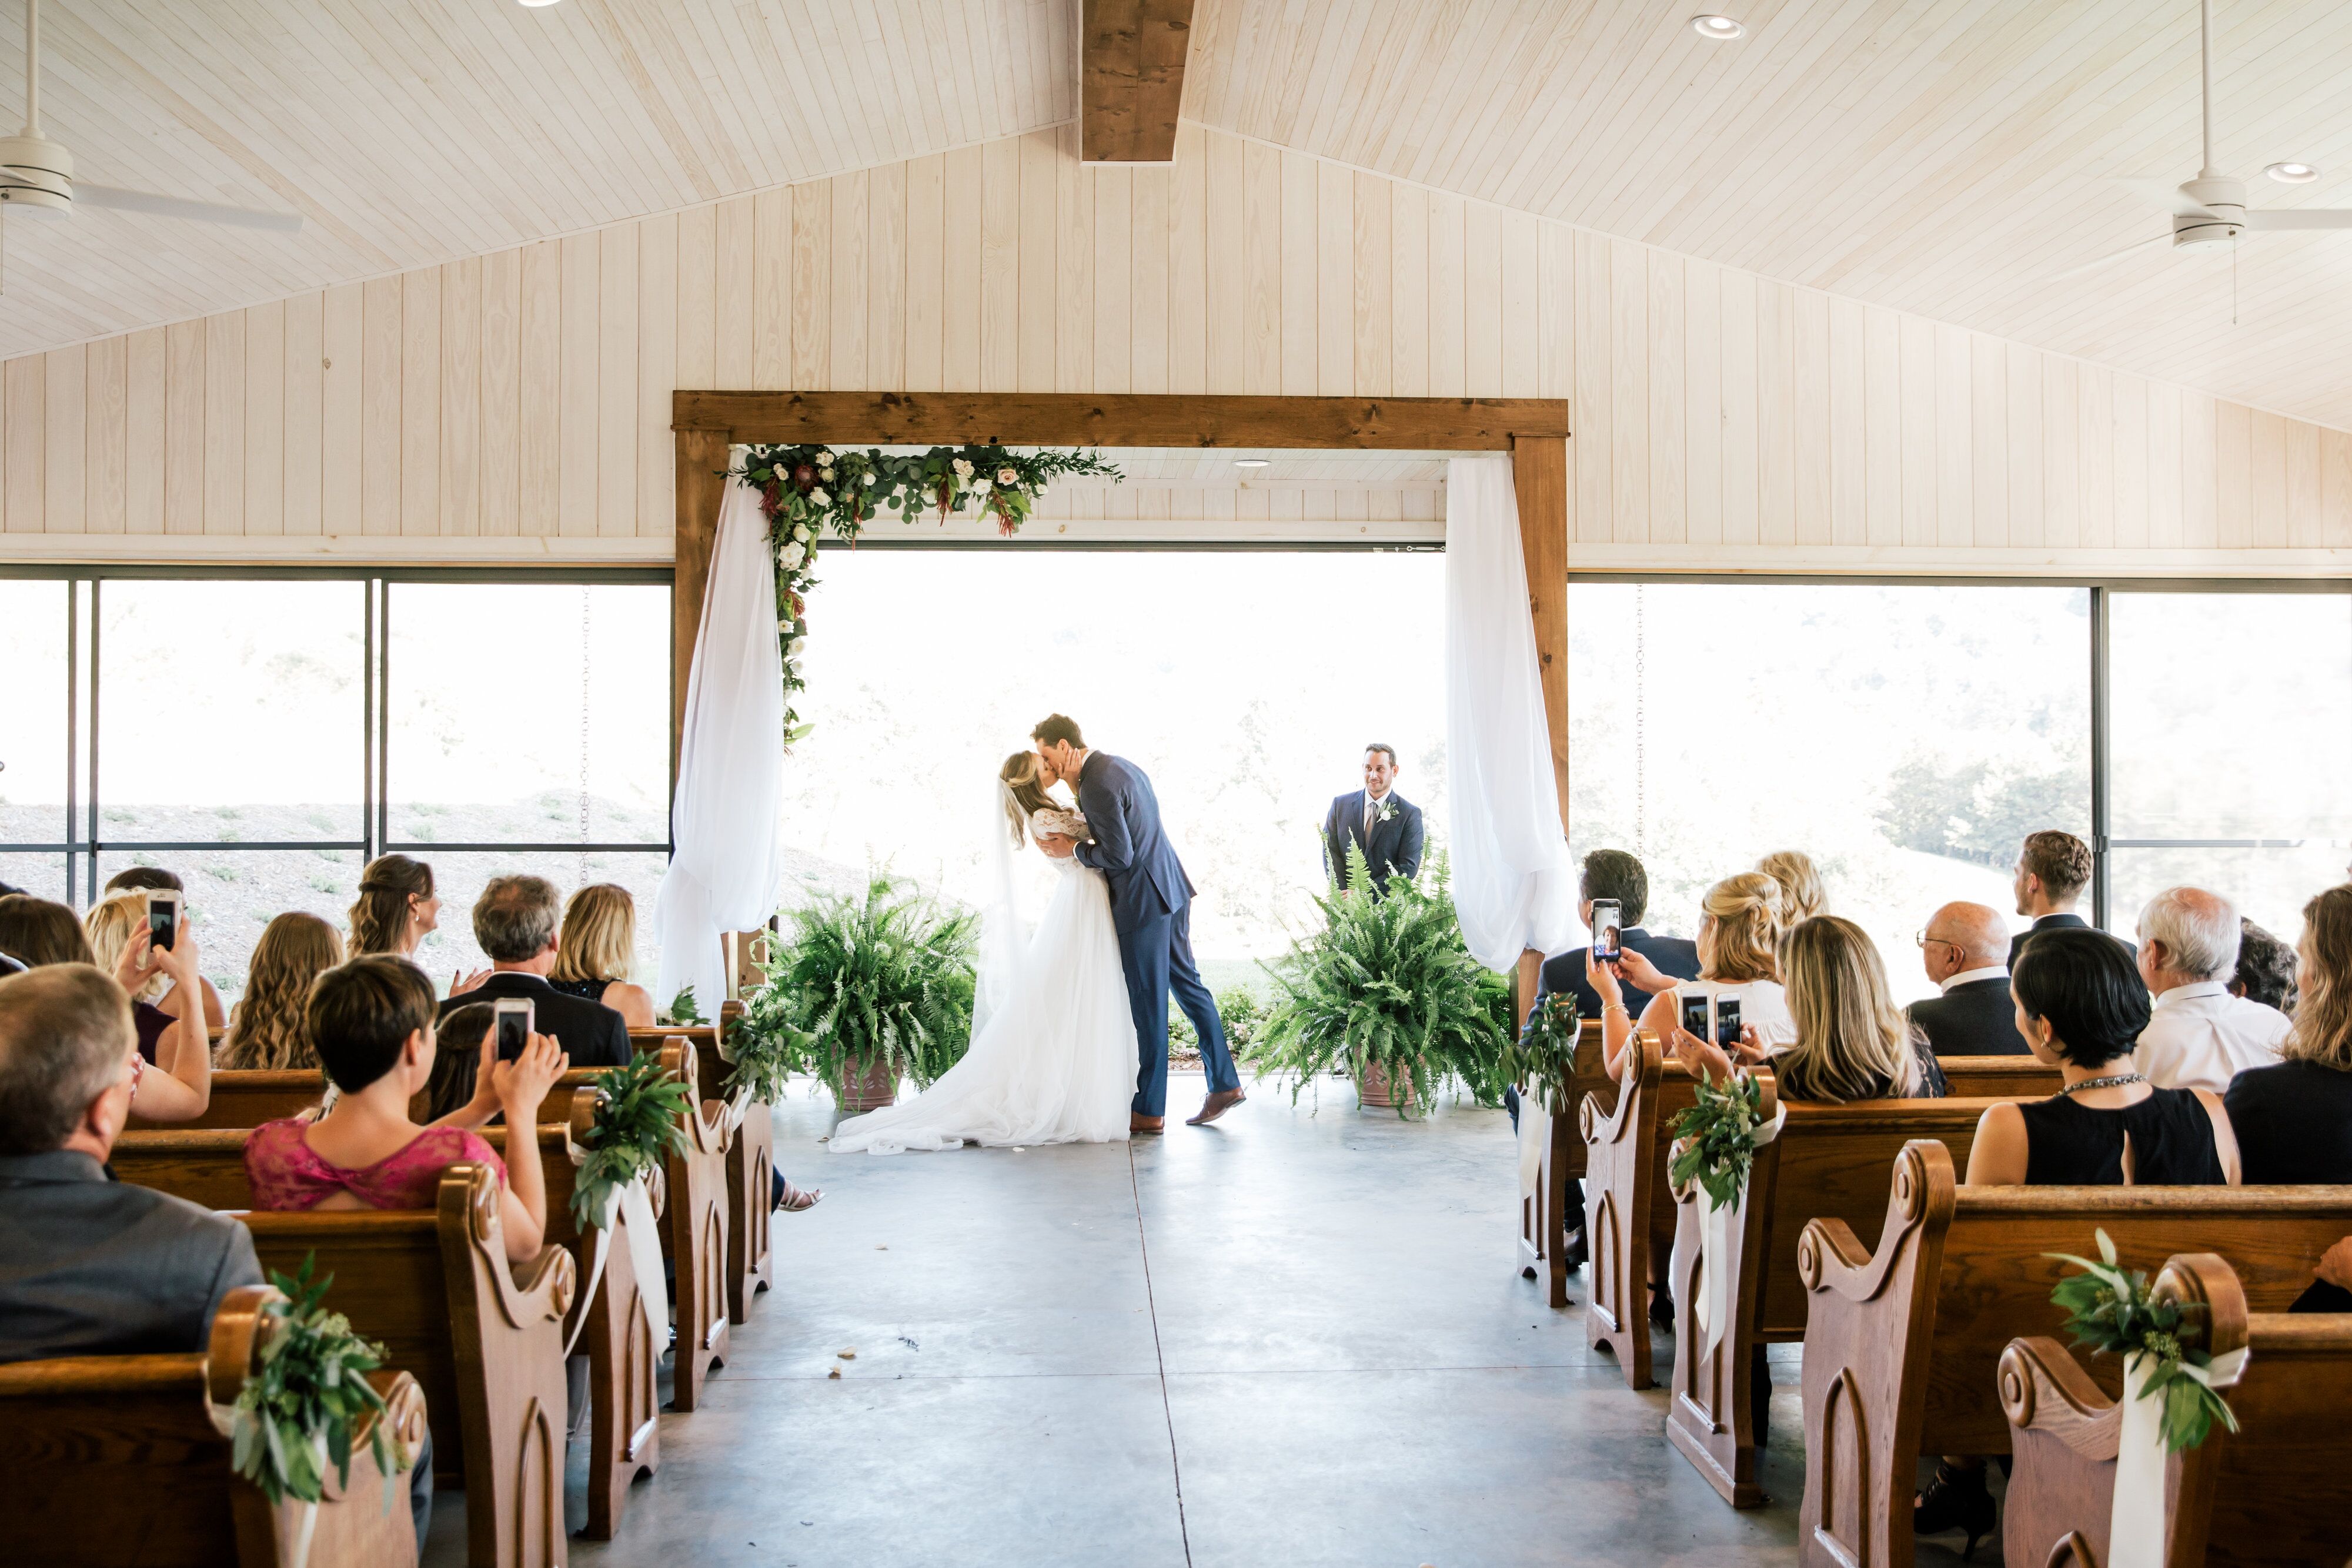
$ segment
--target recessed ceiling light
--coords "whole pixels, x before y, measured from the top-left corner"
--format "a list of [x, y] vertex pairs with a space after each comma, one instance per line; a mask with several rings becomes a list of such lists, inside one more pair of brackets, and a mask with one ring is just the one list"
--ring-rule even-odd
[[1730, 16], [1714, 14], [1703, 14], [1691, 18], [1690, 26], [1700, 37], [1715, 41], [1727, 41], [1740, 38], [1746, 31], [1743, 24]]
[[558, 0], [518, 0], [520, 5], [531, 8], [539, 8], [547, 6], [556, 4]]
[[1239, 468], [1249, 470], [1262, 469], [1268, 465], [1268, 460], [1251, 458], [1234, 459], [1234, 465]]
[[2273, 181], [2288, 183], [2305, 183], [2315, 180], [2320, 173], [2315, 166], [2298, 162], [2282, 162], [2269, 164], [2264, 172]]

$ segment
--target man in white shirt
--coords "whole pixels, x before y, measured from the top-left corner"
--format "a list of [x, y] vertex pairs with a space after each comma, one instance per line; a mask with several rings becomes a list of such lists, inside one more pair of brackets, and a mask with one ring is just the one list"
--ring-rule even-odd
[[2224, 1093], [2239, 1071], [2278, 1061], [2278, 1049], [2292, 1026], [2286, 1015], [2266, 1005], [2230, 994], [2227, 982], [2235, 970], [2241, 936], [2237, 913], [2228, 901], [2207, 890], [2180, 886], [2164, 890], [2147, 903], [2137, 920], [2139, 972], [2156, 999], [2153, 1014], [2134, 1054], [2134, 1068], [2159, 1088], [2194, 1087]]

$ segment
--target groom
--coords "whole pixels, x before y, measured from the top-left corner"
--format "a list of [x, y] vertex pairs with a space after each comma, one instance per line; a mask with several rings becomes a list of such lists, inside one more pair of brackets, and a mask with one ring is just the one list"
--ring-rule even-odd
[[1188, 1124], [1205, 1125], [1244, 1100], [1213, 997], [1199, 976], [1191, 950], [1188, 913], [1193, 889], [1162, 829], [1156, 797], [1147, 775], [1125, 759], [1087, 750], [1076, 722], [1057, 713], [1038, 723], [1032, 734], [1047, 785], [1068, 779], [1096, 841], [1084, 845], [1055, 834], [1038, 839], [1039, 847], [1055, 858], [1076, 857], [1106, 875], [1139, 1044], [1138, 1092], [1131, 1105], [1130, 1131], [1154, 1134], [1163, 1128], [1168, 1061], [1168, 1019], [1171, 990], [1197, 1031], [1211, 1092]]

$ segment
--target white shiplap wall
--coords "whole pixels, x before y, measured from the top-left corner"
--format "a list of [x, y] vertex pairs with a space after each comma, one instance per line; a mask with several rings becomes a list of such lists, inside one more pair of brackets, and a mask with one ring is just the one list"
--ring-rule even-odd
[[[667, 559], [673, 499], [668, 394], [676, 387], [1565, 396], [1573, 402], [1572, 565], [1605, 569], [2284, 573], [2344, 570], [2352, 550], [2352, 436], [2164, 383], [1188, 125], [1172, 169], [1086, 168], [1067, 125], [18, 359], [0, 370], [0, 559]], [[1186, 509], [1137, 497], [1137, 535], [1183, 534]], [[1198, 520], [1222, 523], [1223, 502], [1194, 499]], [[1394, 524], [1432, 509], [1397, 495]]]

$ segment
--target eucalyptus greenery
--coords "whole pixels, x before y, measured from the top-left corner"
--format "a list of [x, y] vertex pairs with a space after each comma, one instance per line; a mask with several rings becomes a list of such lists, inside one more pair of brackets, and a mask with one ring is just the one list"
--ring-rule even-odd
[[613, 1196], [648, 1171], [662, 1165], [670, 1150], [685, 1148], [688, 1140], [683, 1120], [694, 1107], [688, 1085], [666, 1074], [658, 1055], [644, 1055], [603, 1075], [599, 1083], [604, 1094], [587, 1139], [587, 1156], [576, 1172], [571, 1207], [576, 1223], [583, 1229], [607, 1220]]
[[944, 905], [901, 879], [877, 872], [861, 895], [826, 894], [791, 914], [791, 929], [764, 967], [766, 981], [733, 1033], [743, 1034], [768, 992], [776, 991], [795, 1032], [790, 1064], [812, 1071], [841, 1097], [847, 1076], [869, 1062], [925, 1087], [961, 1058], [970, 1042], [976, 974], [977, 920], [970, 911]]
[[1501, 1071], [1507, 1081], [1527, 1087], [1548, 1113], [1559, 1114], [1566, 1104], [1567, 1086], [1573, 1072], [1575, 1055], [1580, 1037], [1580, 1014], [1573, 994], [1562, 992], [1538, 996], [1516, 1040], [1504, 1054]]
[[366, 1441], [385, 1483], [387, 1507], [393, 1493], [393, 1478], [404, 1467], [392, 1441], [383, 1400], [364, 1375], [384, 1365], [385, 1348], [353, 1333], [345, 1316], [326, 1311], [322, 1303], [333, 1276], [313, 1281], [315, 1253], [308, 1254], [294, 1278], [272, 1271], [269, 1281], [287, 1298], [263, 1309], [275, 1322], [262, 1341], [259, 1368], [250, 1373], [232, 1408], [232, 1458], [236, 1472], [259, 1487], [273, 1505], [289, 1498], [314, 1504], [323, 1498], [324, 1462], [334, 1466], [339, 1487], [347, 1484], [355, 1436], [362, 1423], [371, 1424]]
[[819, 546], [827, 536], [855, 544], [866, 521], [887, 510], [910, 523], [928, 509], [943, 520], [955, 511], [974, 510], [995, 517], [1001, 535], [1012, 536], [1055, 479], [1077, 474], [1122, 480], [1121, 471], [1091, 454], [1075, 451], [1017, 452], [997, 445], [932, 448], [918, 456], [823, 446], [753, 444], [730, 474], [758, 490], [775, 556], [778, 632], [783, 654], [784, 742], [790, 747], [807, 733], [793, 706], [794, 694], [806, 687], [798, 669], [807, 633], [806, 603]]
[[1677, 1143], [1668, 1172], [1671, 1183], [1679, 1187], [1696, 1178], [1715, 1210], [1737, 1201], [1751, 1170], [1757, 1131], [1762, 1121], [1760, 1087], [1752, 1076], [1737, 1073], [1727, 1086], [1717, 1086], [1700, 1075], [1695, 1084], [1695, 1103], [1678, 1115], [1670, 1132]]
[[2200, 1303], [2157, 1301], [2145, 1272], [2122, 1270], [2112, 1239], [2102, 1228], [2095, 1232], [2099, 1261], [2058, 1253], [2043, 1256], [2076, 1265], [2084, 1271], [2061, 1281], [2052, 1292], [2053, 1303], [2065, 1309], [2076, 1345], [2123, 1355], [2142, 1354], [2154, 1360], [2140, 1396], [2160, 1400], [2159, 1430], [2170, 1453], [2199, 1448], [2218, 1418], [2230, 1432], [2240, 1429], [2233, 1411], [2206, 1379], [2212, 1358], [2209, 1351], [2185, 1342], [2200, 1336], [2207, 1309]]
[[1404, 876], [1391, 877], [1384, 893], [1374, 886], [1360, 845], [1350, 845], [1348, 883], [1316, 899], [1326, 923], [1269, 967], [1276, 993], [1273, 1005], [1240, 1056], [1258, 1071], [1293, 1072], [1293, 1103], [1305, 1085], [1344, 1064], [1359, 1078], [1368, 1069], [1380, 1069], [1394, 1085], [1411, 1084], [1411, 1105], [1426, 1108], [1445, 1077], [1457, 1076], [1484, 1104], [1499, 1099], [1505, 1081], [1502, 1066], [1511, 1005], [1508, 986], [1469, 956], [1449, 894], [1444, 858], [1433, 862], [1429, 889]]
[[721, 1039], [721, 1055], [730, 1064], [722, 1087], [730, 1096], [747, 1091], [752, 1100], [772, 1104], [782, 1098], [793, 1063], [805, 1056], [810, 1043], [809, 1033], [797, 1023], [798, 999], [793, 992], [775, 982], [776, 965], [772, 962], [761, 965], [768, 979], [744, 999], [743, 1010], [727, 1028]]
[[701, 1024], [707, 1021], [700, 1011], [692, 983], [683, 986], [656, 1021], [667, 1026], [688, 1027]]

